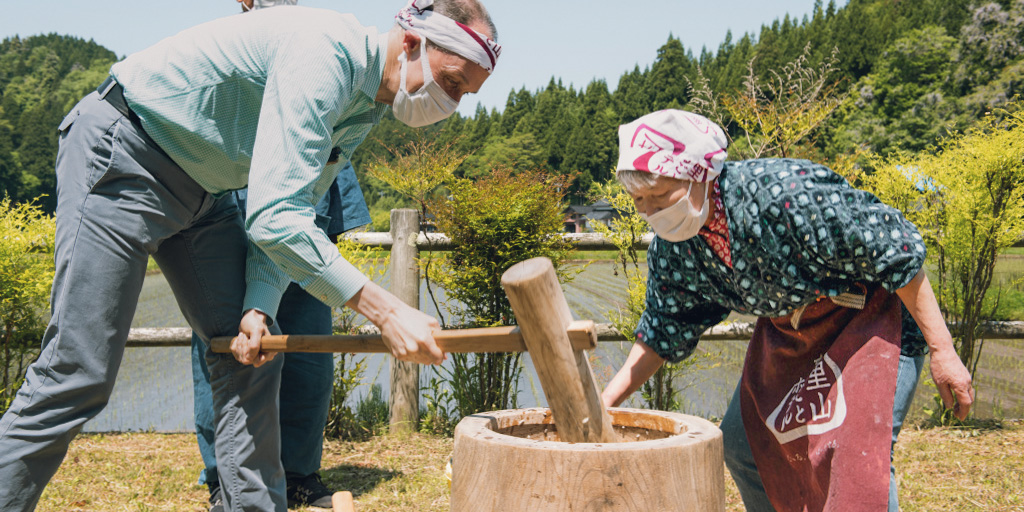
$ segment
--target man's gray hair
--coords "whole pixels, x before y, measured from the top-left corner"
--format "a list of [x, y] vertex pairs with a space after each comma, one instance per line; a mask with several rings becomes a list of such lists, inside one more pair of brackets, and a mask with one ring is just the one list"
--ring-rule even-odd
[[616, 177], [620, 183], [626, 190], [630, 194], [642, 193], [656, 185], [658, 181], [659, 175], [644, 171], [630, 170], [617, 170]]
[[[467, 26], [475, 21], [479, 21], [486, 25], [491, 33], [490, 39], [496, 42], [498, 41], [496, 28], [489, 14], [482, 4], [476, 0], [435, 0], [430, 9], [455, 21]], [[425, 47], [436, 50], [449, 55], [460, 56], [455, 52], [437, 45], [424, 37]]]
[[486, 25], [491, 33], [490, 40], [497, 42], [498, 38], [497, 30], [486, 8], [477, 0], [434, 0], [433, 9], [435, 13], [443, 15], [457, 22], [468, 25], [474, 22], [478, 21]]

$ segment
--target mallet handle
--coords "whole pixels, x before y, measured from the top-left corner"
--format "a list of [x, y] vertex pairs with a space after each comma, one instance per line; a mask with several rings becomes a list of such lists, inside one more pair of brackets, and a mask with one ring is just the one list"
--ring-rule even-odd
[[354, 512], [353, 495], [348, 491], [340, 491], [332, 494], [332, 504], [333, 512]]
[[[261, 349], [270, 352], [382, 353], [391, 353], [380, 335], [270, 335], [262, 338]], [[441, 351], [449, 353], [522, 352], [527, 350], [518, 326], [434, 331], [434, 338]], [[597, 335], [594, 322], [589, 320], [579, 320], [571, 323], [566, 330], [574, 350], [593, 350], [596, 346]], [[230, 346], [233, 336], [214, 337], [211, 345], [214, 352], [225, 353], [230, 352]]]

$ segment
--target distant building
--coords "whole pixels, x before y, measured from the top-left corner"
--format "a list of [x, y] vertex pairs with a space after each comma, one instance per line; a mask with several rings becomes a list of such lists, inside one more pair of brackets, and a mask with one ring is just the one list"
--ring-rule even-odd
[[594, 232], [593, 223], [598, 222], [610, 227], [611, 221], [621, 217], [622, 213], [613, 207], [606, 201], [602, 199], [590, 205], [570, 205], [563, 211], [564, 215], [564, 232], [571, 233]]

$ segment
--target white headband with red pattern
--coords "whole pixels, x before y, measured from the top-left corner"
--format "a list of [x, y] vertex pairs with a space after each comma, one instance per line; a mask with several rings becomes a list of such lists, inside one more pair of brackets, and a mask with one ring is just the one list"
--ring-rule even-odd
[[395, 16], [398, 24], [408, 30], [414, 30], [433, 43], [458, 54], [478, 64], [491, 74], [502, 49], [500, 45], [474, 29], [428, 9], [433, 5], [433, 0], [413, 0]]
[[619, 127], [619, 157], [617, 170], [639, 170], [678, 179], [700, 182], [711, 181], [720, 174], [727, 156], [727, 140], [721, 127], [703, 116], [680, 110], [667, 109], [646, 115], [632, 122]]

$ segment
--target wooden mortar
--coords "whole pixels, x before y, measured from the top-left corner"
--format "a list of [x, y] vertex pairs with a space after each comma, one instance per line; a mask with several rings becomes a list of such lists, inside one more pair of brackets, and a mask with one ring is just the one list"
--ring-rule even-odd
[[725, 501], [722, 433], [713, 423], [697, 417], [654, 410], [610, 408], [612, 423], [620, 443], [572, 443], [560, 441], [550, 409], [534, 408], [481, 413], [464, 418], [455, 429], [451, 502], [452, 512], [596, 512], [725, 511]]

